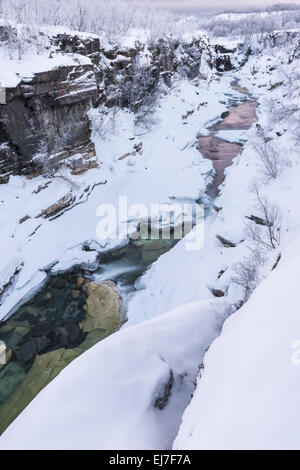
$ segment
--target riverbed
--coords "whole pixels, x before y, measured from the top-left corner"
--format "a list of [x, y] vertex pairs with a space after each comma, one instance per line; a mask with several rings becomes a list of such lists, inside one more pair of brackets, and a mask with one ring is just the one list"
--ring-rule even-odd
[[207, 193], [213, 200], [217, 197], [220, 190], [220, 186], [223, 182], [226, 168], [231, 165], [234, 158], [242, 151], [243, 145], [241, 142], [233, 142], [231, 137], [229, 142], [223, 136], [227, 133], [232, 137], [234, 131], [246, 131], [257, 121], [256, 110], [258, 103], [251, 98], [246, 88], [240, 87], [235, 81], [230, 85], [240, 93], [244, 95], [240, 103], [235, 103], [229, 107], [228, 111], [223, 114], [219, 120], [208, 128], [209, 135], [199, 137], [197, 142], [198, 148], [204, 158], [210, 159], [213, 163], [215, 174], [213, 182], [208, 189]]

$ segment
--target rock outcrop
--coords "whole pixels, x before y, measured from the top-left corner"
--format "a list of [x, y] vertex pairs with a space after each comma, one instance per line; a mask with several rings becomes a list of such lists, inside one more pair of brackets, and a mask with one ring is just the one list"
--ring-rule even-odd
[[215, 45], [214, 48], [215, 53], [214, 62], [215, 67], [218, 72], [224, 72], [229, 71], [234, 69], [234, 66], [232, 62], [232, 57], [233, 55], [236, 51], [236, 49], [230, 49], [226, 48], [223, 46], [219, 45]]
[[100, 60], [100, 39], [95, 35], [88, 35], [76, 34], [74, 35], [70, 34], [65, 33], [61, 34], [58, 34], [50, 38], [51, 42], [57, 50], [57, 51], [67, 53], [76, 53], [88, 57], [94, 65], [99, 66]]
[[1, 420], [0, 425], [0, 435], [18, 415], [33, 399], [43, 388], [47, 385], [71, 362], [77, 357], [100, 341], [105, 338], [106, 334], [102, 329], [95, 330], [88, 334], [85, 340], [80, 345], [73, 349], [65, 349], [63, 348], [51, 351], [41, 355], [37, 355], [31, 368], [20, 385], [15, 391], [0, 407]]
[[83, 332], [88, 333], [99, 328], [106, 331], [109, 334], [114, 333], [120, 324], [121, 298], [116, 286], [113, 282], [109, 281], [99, 283], [95, 282], [87, 283], [84, 288], [87, 294], [87, 298], [85, 308], [87, 314], [81, 325]]
[[0, 41], [8, 41], [14, 36], [15, 38], [17, 34], [17, 30], [16, 29], [9, 25], [0, 25]]
[[80, 154], [88, 158], [95, 155], [95, 150], [90, 138], [90, 123], [87, 113], [90, 108], [93, 97], [97, 94], [97, 86], [92, 64], [82, 64], [71, 66], [63, 66], [46, 72], [38, 73], [31, 79], [21, 81], [17, 87], [6, 90], [6, 104], [0, 105], [0, 173], [4, 182], [9, 174], [29, 174], [55, 165], [59, 162], [73, 155]]
[[[90, 59], [90, 63], [78, 61], [78, 65], [62, 66], [52, 70], [35, 74], [32, 79], [22, 79], [17, 87], [6, 90], [6, 104], [0, 105], [0, 183], [7, 182], [10, 174], [31, 174], [55, 168], [63, 161], [74, 155], [80, 155], [81, 163], [73, 168], [74, 175], [95, 167], [95, 163], [85, 162], [95, 155], [94, 146], [90, 139], [90, 124], [87, 112], [91, 105], [96, 106], [103, 104], [108, 107], [118, 106], [127, 108], [136, 113], [144, 109], [146, 113], [157, 98], [158, 86], [162, 83], [169, 88], [175, 76], [193, 79], [199, 76], [203, 52], [211, 70], [221, 72], [233, 69], [231, 57], [236, 52], [217, 45], [211, 45], [205, 37], [189, 42], [182, 42], [172, 38], [160, 39], [149, 45], [137, 41], [134, 47], [127, 48], [116, 45], [108, 49], [101, 46], [99, 37], [91, 34], [62, 33], [49, 37], [50, 57], [54, 54], [79, 54]], [[7, 41], [13, 32], [5, 27], [0, 30], [0, 41]]]
[[101, 48], [102, 57], [99, 89], [101, 90], [100, 98], [100, 102], [109, 107], [117, 105], [122, 107], [126, 107], [136, 112], [144, 105], [147, 100], [156, 90], [158, 85], [162, 82], [167, 86], [171, 86], [172, 79], [176, 74], [193, 79], [199, 74], [202, 52], [207, 46], [206, 41], [196, 40], [182, 44], [178, 41], [173, 39], [160, 39], [148, 48], [140, 42], [136, 42], [135, 47], [127, 48], [115, 46], [109, 50]]

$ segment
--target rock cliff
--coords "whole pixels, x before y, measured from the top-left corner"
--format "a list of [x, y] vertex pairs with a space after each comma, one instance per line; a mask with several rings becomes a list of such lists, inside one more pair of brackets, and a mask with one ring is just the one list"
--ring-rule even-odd
[[[206, 38], [185, 42], [170, 38], [158, 40], [152, 44], [146, 45], [137, 41], [134, 47], [111, 46], [111, 48], [101, 46], [99, 36], [76, 33], [55, 34], [48, 38], [49, 62], [49, 70], [34, 74], [32, 78], [21, 77], [17, 86], [6, 89], [5, 104], [0, 104], [0, 183], [8, 182], [10, 174], [35, 174], [41, 172], [47, 173], [57, 167], [61, 161], [78, 154], [81, 162], [94, 156], [95, 150], [92, 142], [88, 114], [90, 107], [99, 105], [125, 107], [136, 113], [143, 107], [147, 112], [150, 104], [154, 102], [160, 84], [170, 87], [174, 78], [183, 76], [192, 79], [199, 75], [203, 52], [210, 68], [214, 71], [220, 72], [232, 69], [231, 56], [235, 51], [222, 48], [216, 45], [211, 45]], [[51, 69], [51, 58], [57, 54], [74, 57], [74, 65], [61, 65]], [[0, 32], [0, 42], [8, 41], [12, 32], [3, 26]], [[90, 60], [83, 63], [78, 59], [78, 54], [85, 56]], [[85, 163], [82, 167], [91, 168], [96, 166]]]
[[21, 80], [17, 87], [6, 90], [6, 104], [0, 105], [0, 172], [3, 182], [11, 173], [30, 173], [41, 170], [44, 165], [48, 165], [50, 158], [53, 164], [76, 154], [80, 154], [88, 158], [95, 154], [94, 146], [90, 139], [90, 124], [87, 112], [90, 108], [92, 99], [97, 93], [97, 87], [92, 65], [85, 64], [76, 66], [63, 66], [53, 70], [39, 73], [29, 80]]

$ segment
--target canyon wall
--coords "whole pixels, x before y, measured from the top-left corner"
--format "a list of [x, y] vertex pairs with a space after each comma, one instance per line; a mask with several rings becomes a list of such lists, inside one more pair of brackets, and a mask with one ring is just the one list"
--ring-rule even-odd
[[[175, 76], [193, 79], [199, 75], [202, 56], [205, 50], [209, 68], [217, 72], [226, 71], [232, 67], [229, 55], [235, 52], [210, 45], [207, 39], [194, 40], [187, 43], [174, 39], [161, 39], [148, 46], [137, 41], [133, 47], [126, 48], [120, 46], [102, 47], [98, 36], [65, 33], [49, 36], [49, 70], [36, 73], [30, 78], [21, 78], [16, 88], [6, 88], [6, 102], [0, 105], [0, 183], [7, 183], [11, 174], [35, 175], [41, 173], [49, 173], [65, 160], [76, 155], [83, 159], [89, 159], [95, 155], [95, 149], [91, 139], [91, 125], [88, 115], [89, 107], [103, 104], [108, 107], [126, 107], [136, 113], [144, 107], [145, 113], [156, 97], [160, 83], [170, 87]], [[74, 55], [74, 65], [61, 65], [51, 70], [51, 57], [56, 54]], [[0, 42], [9, 41], [12, 30], [1, 28]], [[77, 63], [75, 53], [90, 59], [87, 63]]]

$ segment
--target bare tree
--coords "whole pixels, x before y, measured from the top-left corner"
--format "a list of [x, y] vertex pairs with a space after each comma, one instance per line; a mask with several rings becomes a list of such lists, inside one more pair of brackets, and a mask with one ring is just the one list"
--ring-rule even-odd
[[[162, 36], [175, 30], [177, 24], [174, 20], [174, 16], [165, 9], [153, 5], [150, 0], [88, 0], [77, 0], [74, 6], [74, 0], [23, 0], [0, 0], [3, 13], [1, 17], [4, 15], [18, 23], [27, 24], [31, 24], [64, 25], [80, 31], [85, 31], [95, 33], [101, 35], [105, 34], [110, 42], [116, 41], [121, 37], [126, 35], [130, 28], [144, 28], [150, 36]], [[179, 25], [182, 29], [183, 24]]]
[[253, 142], [253, 146], [256, 151], [260, 157], [262, 165], [263, 165], [264, 173], [268, 180], [272, 179], [276, 179], [281, 173], [283, 171], [284, 167], [289, 165], [290, 163], [288, 159], [280, 155], [280, 151], [279, 150], [272, 141], [268, 141], [265, 137], [261, 137]]
[[[275, 29], [282, 30], [289, 27], [297, 28], [300, 22], [300, 15], [295, 14], [295, 10], [287, 12], [288, 13], [278, 15], [276, 11], [269, 11], [267, 15], [261, 15], [253, 9], [249, 12], [243, 11], [244, 18], [239, 18], [235, 15], [225, 18], [224, 15], [214, 15], [200, 26], [209, 31], [216, 36], [237, 36], [243, 38], [243, 43], [247, 46], [252, 39], [255, 34], [257, 38], [257, 40], [263, 42]], [[239, 12], [235, 8], [235, 13]]]
[[270, 202], [267, 198], [261, 196], [257, 183], [254, 181], [251, 185], [251, 191], [255, 194], [256, 200], [256, 209], [258, 213], [258, 217], [252, 217], [246, 225], [246, 232], [247, 236], [263, 249], [268, 250], [276, 249], [280, 242], [281, 220], [281, 212], [279, 206], [275, 203]]
[[242, 31], [241, 31], [243, 47], [242, 52], [245, 53], [248, 51], [251, 45], [251, 42], [256, 29], [256, 20], [255, 18], [251, 16], [251, 17], [245, 19], [242, 23]]
[[48, 177], [61, 179], [67, 183], [70, 187], [71, 192], [79, 187], [77, 183], [65, 174], [62, 173], [62, 164], [55, 164], [51, 159], [55, 154], [61, 150], [61, 146], [66, 142], [67, 138], [65, 137], [60, 139], [60, 143], [56, 143], [54, 148], [50, 146], [49, 140], [46, 136], [41, 140], [37, 154], [35, 155], [35, 159], [38, 163], [42, 171], [43, 176]]
[[4, 1], [2, 0], [0, 0], [0, 17], [3, 18], [4, 18], [5, 8]]
[[295, 102], [289, 103], [283, 102], [281, 101], [279, 102], [273, 99], [268, 99], [270, 100], [266, 101], [267, 109], [272, 116], [275, 122], [285, 121], [286, 120], [290, 118], [295, 116], [300, 110], [300, 105]]
[[243, 259], [244, 260], [234, 265], [232, 269], [233, 269], [234, 275], [232, 281], [243, 288], [245, 293], [244, 298], [244, 303], [248, 300], [251, 294], [258, 284], [259, 282], [258, 266], [255, 259], [251, 255]]
[[13, 10], [16, 23], [22, 23], [27, 18], [28, 6], [29, 2], [26, 0], [12, 0], [11, 5], [12, 10]]
[[11, 31], [9, 40], [7, 44], [9, 55], [11, 59], [17, 54], [18, 60], [22, 60], [23, 56], [30, 46], [31, 40], [30, 27], [26, 25], [22, 25], [16, 30]]
[[76, 30], [84, 32], [84, 31], [88, 30], [89, 26], [88, 17], [88, 11], [86, 7], [82, 3], [82, 1], [78, 0], [75, 9], [71, 22], [71, 27], [75, 29]]

